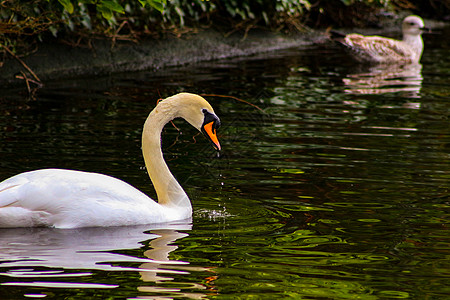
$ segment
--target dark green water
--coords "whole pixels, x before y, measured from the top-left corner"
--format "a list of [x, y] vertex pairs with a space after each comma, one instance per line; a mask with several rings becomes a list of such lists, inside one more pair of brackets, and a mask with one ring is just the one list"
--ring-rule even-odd
[[260, 106], [263, 112], [237, 100], [206, 96], [223, 122], [219, 137], [223, 150], [219, 157], [205, 139], [182, 121], [175, 122], [181, 132], [168, 125], [163, 135], [164, 153], [169, 166], [191, 198], [194, 208], [193, 224], [69, 230], [41, 229], [0, 230], [0, 298], [89, 299], [165, 299], [169, 298], [270, 299], [282, 298], [305, 299], [447, 299], [450, 295], [449, 189], [450, 185], [450, 46], [446, 30], [441, 35], [425, 36], [426, 46], [421, 68], [371, 68], [353, 65], [338, 49], [313, 48], [300, 51], [293, 49], [250, 58], [219, 61], [166, 70], [112, 75], [108, 77], [54, 81], [37, 91], [35, 99], [30, 99], [20, 90], [0, 90], [0, 180], [31, 169], [55, 167], [99, 172], [121, 178], [154, 197], [140, 151], [140, 136], [143, 123], [159, 96], [165, 97], [183, 91], [234, 96]]

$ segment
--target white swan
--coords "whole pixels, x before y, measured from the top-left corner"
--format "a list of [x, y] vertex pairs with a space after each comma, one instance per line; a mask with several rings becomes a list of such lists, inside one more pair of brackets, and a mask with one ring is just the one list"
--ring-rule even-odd
[[412, 15], [404, 18], [402, 25], [403, 39], [399, 40], [378, 36], [366, 36], [354, 33], [345, 35], [332, 31], [332, 38], [340, 43], [354, 55], [355, 59], [362, 61], [380, 63], [388, 63], [392, 62], [403, 63], [419, 63], [423, 50], [423, 41], [421, 35], [424, 30], [428, 30], [424, 25], [423, 20], [418, 16]]
[[211, 140], [217, 150], [221, 150], [215, 131], [220, 125], [220, 121], [210, 104], [200, 96], [188, 93], [180, 93], [161, 101], [149, 115], [144, 125], [142, 136], [142, 149], [146, 167], [158, 196], [158, 203], [130, 185], [116, 178], [101, 174], [61, 169], [44, 169], [18, 174], [0, 183], [0, 227], [26, 227], [47, 226], [59, 228], [69, 228], [107, 226], [119, 226], [168, 222], [190, 218], [193, 214], [190, 200], [165, 163], [161, 149], [161, 132], [166, 123], [181, 116]]

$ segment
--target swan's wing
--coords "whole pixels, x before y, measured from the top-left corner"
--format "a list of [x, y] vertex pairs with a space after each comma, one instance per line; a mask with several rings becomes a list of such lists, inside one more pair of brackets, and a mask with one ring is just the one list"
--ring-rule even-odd
[[46, 169], [23, 173], [10, 178], [0, 183], [0, 207], [13, 206], [18, 206], [34, 210], [42, 210], [52, 213], [56, 213], [63, 210], [67, 210], [74, 206], [81, 206], [86, 204], [85, 201], [92, 202], [97, 202], [105, 205], [109, 203], [133, 201], [139, 201], [143, 195], [139, 190], [120, 180], [113, 177], [101, 174], [77, 171], [56, 169]]
[[30, 181], [25, 177], [19, 177], [15, 176], [13, 177], [0, 183], [0, 208], [1, 208], [13, 205], [17, 203], [18, 199], [15, 194], [16, 194], [17, 188], [23, 185], [28, 183]]
[[113, 226], [119, 219], [122, 225], [135, 224], [139, 219], [149, 215], [149, 211], [157, 214], [159, 209], [158, 205], [144, 194], [128, 184], [116, 178], [100, 174], [58, 169], [48, 169], [23, 173], [10, 178], [0, 184], [0, 226], [4, 227], [9, 224], [22, 223], [26, 226], [38, 226], [75, 227], [98, 226]]
[[357, 34], [350, 34], [345, 37], [341, 43], [345, 46], [359, 58], [362, 60], [379, 62], [398, 61], [405, 61], [410, 60], [413, 54], [412, 50], [407, 45], [401, 41], [377, 36], [365, 36]]

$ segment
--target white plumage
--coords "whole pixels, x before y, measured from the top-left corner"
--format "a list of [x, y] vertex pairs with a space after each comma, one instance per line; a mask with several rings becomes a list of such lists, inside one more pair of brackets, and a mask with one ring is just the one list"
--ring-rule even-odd
[[118, 226], [169, 222], [191, 218], [192, 208], [189, 198], [169, 170], [163, 158], [160, 139], [161, 132], [165, 124], [176, 117], [181, 117], [200, 130], [213, 142], [216, 148], [221, 149], [215, 134], [220, 122], [209, 103], [201, 97], [193, 94], [181, 93], [161, 101], [150, 114], [145, 123], [142, 138], [142, 148], [146, 166], [158, 196], [158, 203], [127, 183], [113, 177], [101, 174], [59, 169], [45, 169], [23, 173], [12, 177], [0, 183], [0, 227], [22, 227], [51, 226], [59, 228], [69, 228], [103, 226]]

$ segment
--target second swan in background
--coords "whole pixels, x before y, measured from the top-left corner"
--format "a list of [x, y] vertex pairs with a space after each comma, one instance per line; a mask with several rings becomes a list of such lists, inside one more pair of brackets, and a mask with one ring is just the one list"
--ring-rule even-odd
[[424, 30], [428, 30], [424, 25], [423, 20], [418, 16], [412, 15], [404, 18], [402, 25], [403, 39], [399, 40], [378, 36], [366, 36], [354, 33], [345, 35], [331, 30], [331, 38], [342, 45], [353, 55], [355, 59], [362, 62], [389, 63], [395, 62], [400, 63], [418, 63], [421, 58], [423, 50], [423, 41], [421, 35]]

